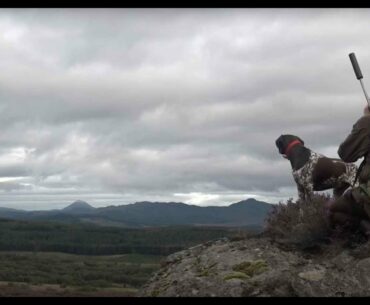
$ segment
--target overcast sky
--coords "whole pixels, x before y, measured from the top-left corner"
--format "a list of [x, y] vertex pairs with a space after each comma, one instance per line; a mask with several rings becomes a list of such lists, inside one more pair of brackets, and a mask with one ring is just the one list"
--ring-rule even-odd
[[361, 114], [366, 101], [359, 82], [355, 77], [348, 54], [355, 52], [364, 76], [365, 87], [370, 88], [370, 9], [213, 9], [0, 9], [0, 206], [30, 210], [61, 208], [76, 200], [84, 200], [96, 207], [133, 203], [137, 201], [174, 201], [200, 205], [227, 205], [250, 197], [273, 203], [298, 197], [289, 162], [279, 155], [274, 141], [282, 134], [295, 134], [302, 138], [308, 148], [331, 157], [338, 157], [337, 149]]

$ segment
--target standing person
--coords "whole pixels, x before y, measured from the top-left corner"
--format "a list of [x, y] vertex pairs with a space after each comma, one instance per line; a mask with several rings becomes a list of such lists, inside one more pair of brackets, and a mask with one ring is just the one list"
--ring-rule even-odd
[[366, 105], [363, 112], [363, 116], [354, 124], [351, 132], [340, 146], [338, 150], [338, 154], [343, 161], [348, 162], [354, 162], [363, 157], [364, 158], [358, 170], [357, 177], [359, 183], [359, 187], [354, 187], [346, 192], [340, 197], [335, 200], [329, 208], [330, 222], [332, 226], [341, 225], [348, 226], [354, 229], [358, 227], [370, 238], [370, 108]]

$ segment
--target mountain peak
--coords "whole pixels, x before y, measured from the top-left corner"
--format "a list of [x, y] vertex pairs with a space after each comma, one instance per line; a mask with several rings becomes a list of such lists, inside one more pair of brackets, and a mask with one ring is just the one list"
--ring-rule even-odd
[[[253, 198], [249, 198], [232, 204], [229, 206], [239, 206], [247, 204], [255, 203], [259, 203], [260, 202]], [[260, 203], [262, 203], [261, 201]]]
[[63, 209], [63, 211], [74, 212], [81, 212], [90, 211], [94, 209], [93, 207], [86, 202], [81, 200], [77, 200]]

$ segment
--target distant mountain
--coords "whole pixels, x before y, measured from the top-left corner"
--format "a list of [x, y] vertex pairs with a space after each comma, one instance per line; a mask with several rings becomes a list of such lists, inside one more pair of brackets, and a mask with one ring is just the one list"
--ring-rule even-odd
[[87, 213], [91, 212], [96, 209], [90, 205], [86, 202], [85, 201], [77, 200], [70, 205], [61, 210], [64, 212], [74, 214]]
[[95, 208], [90, 205], [86, 202], [78, 200], [65, 208], [60, 210], [40, 211], [30, 211], [32, 212], [18, 210], [0, 209], [0, 218], [5, 218], [29, 220], [42, 220], [57, 221], [69, 223], [78, 223], [85, 222], [106, 226], [135, 227], [153, 227], [177, 225], [208, 226], [254, 226], [261, 227], [268, 213], [274, 205], [252, 199], [248, 199], [223, 207], [213, 206], [203, 207], [176, 202], [137, 202], [133, 204]]

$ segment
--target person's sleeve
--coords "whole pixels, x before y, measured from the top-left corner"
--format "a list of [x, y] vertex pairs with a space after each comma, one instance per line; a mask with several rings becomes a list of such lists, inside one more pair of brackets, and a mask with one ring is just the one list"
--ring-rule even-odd
[[338, 154], [343, 161], [348, 162], [354, 162], [365, 155], [368, 151], [370, 146], [370, 119], [366, 117], [363, 117], [354, 124], [351, 132], [340, 146], [339, 145]]

